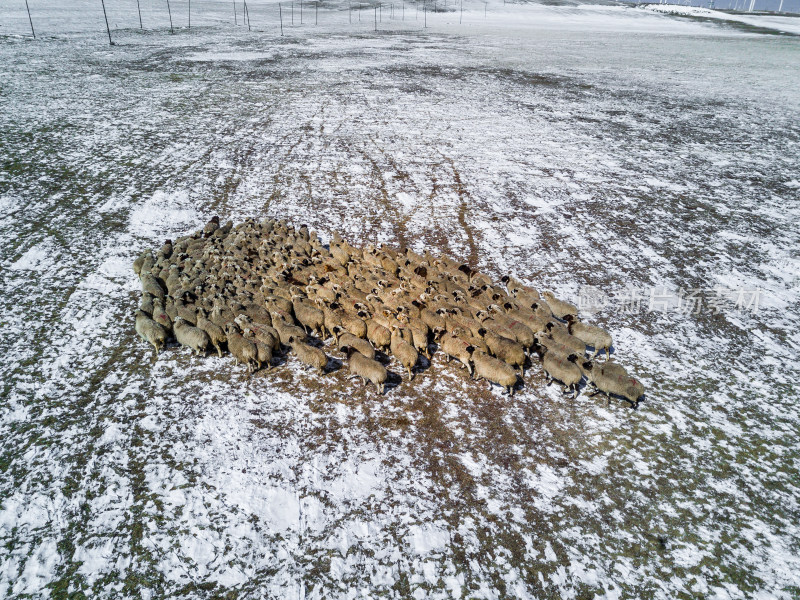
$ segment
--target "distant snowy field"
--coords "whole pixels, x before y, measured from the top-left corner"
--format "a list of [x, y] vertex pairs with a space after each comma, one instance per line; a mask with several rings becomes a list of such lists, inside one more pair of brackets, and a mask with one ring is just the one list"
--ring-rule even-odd
[[[285, 36], [279, 36], [277, 3], [249, 1], [252, 31], [233, 25], [233, 4], [195, 1], [190, 32], [187, 2], [170, 2], [176, 35], [170, 35], [165, 3], [142, 0], [142, 32], [135, 3], [106, 0], [115, 47], [108, 46], [100, 2], [30, 2], [38, 39], [31, 40], [24, 2], [0, 4], [0, 243], [2, 394], [0, 402], [0, 598], [84, 597], [396, 598], [796, 598], [800, 593], [800, 368], [800, 38], [771, 34], [776, 17], [747, 16], [749, 28], [617, 6], [553, 6], [468, 2], [426, 13], [410, 3], [384, 4], [376, 33], [372, 6], [324, 2], [315, 27], [312, 5], [282, 4]], [[649, 391], [639, 410], [583, 395], [569, 402], [533, 369], [513, 400], [435, 358], [431, 368], [379, 397], [337, 372], [323, 378], [303, 372], [296, 361], [251, 379], [228, 358], [197, 359], [176, 348], [155, 358], [132, 330], [139, 286], [130, 265], [138, 252], [200, 226], [213, 214], [236, 220], [273, 215], [351, 238], [450, 253], [497, 277], [509, 271], [575, 301], [585, 285], [600, 288], [614, 300], [590, 318], [613, 331], [618, 360], [637, 372]], [[648, 311], [649, 291], [701, 290], [706, 302], [715, 286], [729, 296], [715, 314], [706, 304], [699, 314]], [[736, 309], [736, 291], [761, 290], [758, 311]], [[625, 312], [619, 301], [628, 287], [645, 296], [638, 310]]]

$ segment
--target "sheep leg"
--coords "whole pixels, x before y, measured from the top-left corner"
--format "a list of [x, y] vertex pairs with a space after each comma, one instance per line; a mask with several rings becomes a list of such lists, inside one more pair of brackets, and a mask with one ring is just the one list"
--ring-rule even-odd
[[407, 369], [409, 377], [409, 381], [413, 380], [414, 376], [412, 372], [411, 367], [407, 367]]
[[367, 383], [366, 382], [365, 378], [362, 376], [361, 375], [362, 384], [366, 386]]

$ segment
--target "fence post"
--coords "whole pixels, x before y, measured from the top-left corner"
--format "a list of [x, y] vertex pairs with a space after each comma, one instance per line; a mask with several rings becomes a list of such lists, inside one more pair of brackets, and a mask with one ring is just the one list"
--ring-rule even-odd
[[29, 17], [29, 20], [33, 37], [35, 39], [36, 39], [35, 32], [32, 22], [32, 20], [28, 4], [28, 0], [25, 0], [27, 12]]
[[114, 45], [110, 34], [110, 29], [108, 21], [105, 7], [104, 2], [104, 0], [101, 0], [101, 2], [103, 9], [105, 21], [106, 23], [108, 36], [109, 40], [109, 44], [113, 46]]

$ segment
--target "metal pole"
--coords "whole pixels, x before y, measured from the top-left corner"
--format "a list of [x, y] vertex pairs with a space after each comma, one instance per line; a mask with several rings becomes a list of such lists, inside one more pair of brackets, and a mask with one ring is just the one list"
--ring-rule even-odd
[[282, 14], [282, 10], [280, 2], [279, 5], [279, 12], [280, 24], [281, 36], [283, 36], [283, 29]]
[[238, 19], [236, 9], [236, 1], [234, 0], [233, 2], [233, 6], [235, 21], [235, 25], [238, 26]]
[[25, 0], [27, 12], [29, 17], [29, 20], [33, 37], [34, 39], [36, 38], [31, 16], [28, 4], [28, 0]]
[[291, 5], [291, 24], [293, 27], [294, 23], [294, 3], [292, 0]]
[[319, 24], [318, 23], [318, 12], [319, 0], [315, 0], [315, 25]]
[[461, 0], [460, 3], [460, 17], [459, 21], [460, 25], [462, 23], [463, 15], [463, 0]]
[[303, 0], [300, 0], [300, 20], [301, 26], [303, 23]]
[[106, 23], [108, 36], [110, 45], [114, 46], [113, 45], [113, 42], [111, 38], [110, 32], [110, 28], [108, 22], [106, 11], [104, 3], [104, 0], [101, 0], [101, 2], [103, 9], [105, 20]]
[[140, 23], [140, 29], [143, 29], [141, 13], [140, 4], [140, 0], [137, 0], [137, 6]]
[[378, 10], [376, 6], [374, 9], [375, 13], [374, 16], [375, 24], [374, 26], [376, 32], [377, 30], [377, 12]]
[[188, 0], [188, 29], [191, 29], [191, 0]]
[[348, 0], [348, 9], [349, 19], [349, 23], [352, 24], [352, 9], [351, 0]]
[[428, 27], [427, 26], [427, 0], [424, 0], [423, 8], [424, 16], [424, 28]]
[[252, 30], [251, 29], [249, 15], [249, 10], [246, 3], [246, 0], [243, 1], [244, 9], [244, 15], [246, 19], [248, 27], [248, 31]]
[[171, 34], [174, 34], [173, 24], [172, 22], [170, 5], [169, 0], [167, 0], [168, 11], [169, 15], [170, 25], [170, 30]]

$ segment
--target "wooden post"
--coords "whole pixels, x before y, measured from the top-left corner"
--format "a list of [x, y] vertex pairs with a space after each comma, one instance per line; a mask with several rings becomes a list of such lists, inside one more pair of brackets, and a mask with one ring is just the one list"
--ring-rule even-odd
[[114, 45], [110, 34], [110, 29], [108, 21], [105, 7], [104, 2], [104, 0], [101, 0], [101, 2], [103, 9], [107, 30], [109, 40], [109, 44], [113, 46]]
[[168, 11], [169, 15], [170, 25], [170, 30], [171, 34], [175, 34], [174, 33], [173, 25], [171, 15], [171, 10], [169, 0], [167, 0]]
[[238, 26], [238, 19], [236, 9], [236, 0], [233, 0], [233, 6], [235, 21], [235, 25]]
[[280, 26], [281, 36], [283, 36], [283, 29], [282, 14], [282, 10], [280, 2], [279, 5], [279, 10]]
[[426, 11], [427, 5], [427, 0], [424, 0], [423, 8], [424, 16], [424, 28], [427, 28], [427, 9]]
[[291, 4], [291, 24], [293, 27], [294, 23], [294, 1], [292, 1]]
[[137, 4], [138, 14], [140, 22], [140, 29], [144, 29], [143, 28], [141, 13], [140, 4], [140, 0], [137, 0]]
[[300, 0], [300, 20], [301, 26], [303, 23], [303, 0]]
[[375, 13], [374, 17], [375, 23], [374, 28], [376, 32], [377, 30], [377, 15], [378, 9], [376, 6], [374, 9]]
[[315, 0], [315, 25], [319, 24], [318, 23], [318, 12], [319, 0]]
[[459, 21], [460, 25], [462, 23], [463, 15], [463, 0], [460, 0], [460, 17]]
[[352, 7], [351, 0], [348, 0], [348, 7], [349, 23], [352, 24]]
[[190, 31], [191, 27], [191, 0], [188, 0], [188, 28]]
[[36, 39], [35, 32], [32, 22], [32, 20], [28, 4], [28, 0], [25, 0], [27, 12], [28, 15], [33, 38]]
[[248, 28], [248, 31], [252, 30], [251, 29], [250, 21], [249, 16], [249, 10], [245, 0], [243, 0], [244, 12], [244, 17], [246, 20]]

